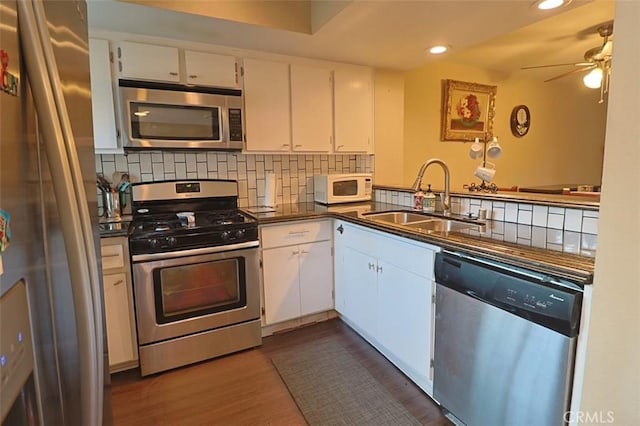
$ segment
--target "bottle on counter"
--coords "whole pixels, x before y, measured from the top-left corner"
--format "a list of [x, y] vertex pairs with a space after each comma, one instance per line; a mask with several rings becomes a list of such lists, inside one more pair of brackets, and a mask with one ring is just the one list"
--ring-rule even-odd
[[426, 193], [424, 194], [423, 205], [423, 211], [429, 213], [433, 213], [435, 212], [436, 204], [436, 198], [435, 194], [431, 191], [430, 185], [429, 183]]
[[420, 188], [414, 195], [414, 209], [417, 210], [423, 210], [424, 192]]

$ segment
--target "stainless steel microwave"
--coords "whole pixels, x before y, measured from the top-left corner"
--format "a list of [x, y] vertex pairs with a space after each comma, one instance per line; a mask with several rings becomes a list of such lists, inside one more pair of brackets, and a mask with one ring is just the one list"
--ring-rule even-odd
[[372, 196], [372, 173], [348, 173], [346, 174], [338, 174], [318, 175], [314, 176], [314, 200], [319, 203], [326, 204], [332, 204], [365, 201], [371, 200]]
[[123, 148], [128, 149], [199, 149], [234, 151], [241, 150], [243, 146], [243, 99], [241, 90], [128, 80], [119, 80], [119, 85], [122, 126]]

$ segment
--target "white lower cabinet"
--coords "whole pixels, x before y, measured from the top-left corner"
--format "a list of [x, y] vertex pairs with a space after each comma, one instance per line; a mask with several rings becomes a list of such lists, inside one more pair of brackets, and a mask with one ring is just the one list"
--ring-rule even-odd
[[336, 309], [348, 323], [427, 393], [432, 396], [433, 376], [431, 367], [434, 323], [433, 275], [434, 255], [438, 247], [377, 231], [342, 221], [336, 221], [334, 237], [335, 259], [335, 279]]
[[263, 250], [262, 256], [265, 324], [269, 325], [315, 313], [333, 310], [333, 299], [331, 221], [326, 220], [265, 226], [261, 230]]
[[137, 367], [138, 361], [137, 342], [131, 277], [128, 246], [128, 242], [126, 237], [101, 238], [103, 277], [103, 290], [109, 365], [110, 371], [114, 372]]

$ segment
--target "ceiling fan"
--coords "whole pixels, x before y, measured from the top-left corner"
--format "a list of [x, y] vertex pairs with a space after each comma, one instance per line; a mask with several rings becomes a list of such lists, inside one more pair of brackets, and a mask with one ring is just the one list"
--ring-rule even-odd
[[600, 89], [600, 98], [599, 103], [603, 102], [604, 94], [608, 92], [609, 81], [611, 69], [611, 65], [613, 41], [609, 38], [613, 35], [613, 22], [609, 21], [597, 27], [597, 32], [603, 39], [602, 45], [587, 50], [584, 54], [584, 62], [521, 67], [522, 70], [572, 65], [579, 68], [557, 75], [544, 81], [547, 82], [556, 80], [572, 74], [589, 71], [583, 78], [585, 86], [595, 89]]

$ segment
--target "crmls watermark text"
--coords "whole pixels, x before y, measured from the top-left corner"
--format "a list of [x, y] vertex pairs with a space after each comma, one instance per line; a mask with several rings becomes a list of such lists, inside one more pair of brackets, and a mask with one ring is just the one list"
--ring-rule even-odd
[[564, 417], [565, 422], [581, 424], [613, 424], [615, 420], [613, 411], [569, 411], [565, 412]]

